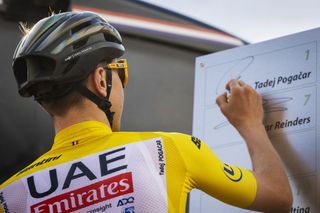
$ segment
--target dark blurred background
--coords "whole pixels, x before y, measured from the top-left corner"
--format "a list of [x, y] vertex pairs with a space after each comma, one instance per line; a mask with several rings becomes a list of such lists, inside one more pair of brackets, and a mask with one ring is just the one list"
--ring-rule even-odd
[[[129, 84], [125, 91], [126, 96], [122, 127], [123, 131], [174, 131], [192, 134], [192, 121], [194, 74], [194, 67], [195, 57], [205, 54], [245, 44], [246, 42], [218, 29], [187, 17], [162, 8], [135, 0], [98, 0], [86, 1], [76, 0], [72, 1], [60, 0], [0, 0], [0, 62], [1, 66], [0, 75], [0, 130], [1, 138], [0, 161], [0, 182], [2, 182], [13, 174], [29, 164], [43, 153], [50, 149], [54, 135], [53, 127], [50, 118], [32, 98], [23, 98], [19, 97], [11, 68], [12, 58], [15, 48], [22, 36], [18, 26], [19, 20], [30, 26], [38, 20], [49, 15], [50, 11], [59, 12], [71, 10], [80, 11], [89, 10], [101, 13], [118, 29], [122, 35], [127, 52], [125, 56], [128, 60], [129, 66]], [[171, 26], [171, 28], [148, 28], [141, 20], [160, 26]], [[199, 36], [180, 33], [184, 30], [199, 32]], [[127, 23], [120, 22], [121, 18], [127, 18]], [[200, 34], [208, 35], [208, 38], [203, 38]]]

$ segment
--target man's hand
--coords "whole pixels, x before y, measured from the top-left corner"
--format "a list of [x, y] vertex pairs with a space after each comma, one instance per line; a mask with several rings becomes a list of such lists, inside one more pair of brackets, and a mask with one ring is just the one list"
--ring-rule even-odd
[[262, 97], [250, 86], [246, 84], [242, 81], [234, 80], [230, 80], [226, 86], [226, 88], [230, 93], [230, 95], [224, 94], [219, 96], [216, 101], [222, 112], [226, 117], [232, 125], [240, 131], [243, 129], [247, 129], [254, 126], [259, 125], [259, 126], [263, 125], [262, 120], [263, 122], [263, 116]]
[[292, 195], [288, 180], [283, 167], [281, 159], [272, 145], [265, 130], [263, 123], [263, 115], [262, 98], [253, 88], [241, 81], [235, 80], [230, 80], [226, 86], [226, 89], [230, 91], [230, 95], [228, 97], [226, 93], [217, 98], [217, 103], [223, 113], [229, 121], [239, 132], [244, 139], [247, 145], [252, 162], [253, 168], [253, 173], [256, 179], [257, 185], [257, 192], [256, 197], [249, 209], [273, 213], [282, 213], [289, 212], [292, 204]]

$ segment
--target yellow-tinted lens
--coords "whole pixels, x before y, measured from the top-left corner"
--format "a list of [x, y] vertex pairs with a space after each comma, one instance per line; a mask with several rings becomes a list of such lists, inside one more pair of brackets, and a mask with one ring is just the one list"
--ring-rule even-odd
[[117, 71], [122, 82], [123, 86], [123, 87], [127, 87], [126, 86], [128, 82], [128, 67], [126, 59], [119, 59], [117, 62], [108, 64], [107, 67], [110, 69], [117, 69]]

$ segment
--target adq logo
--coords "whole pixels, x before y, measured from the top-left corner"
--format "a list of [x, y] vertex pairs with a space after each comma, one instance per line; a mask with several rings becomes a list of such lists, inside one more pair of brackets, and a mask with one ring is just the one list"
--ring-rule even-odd
[[128, 198], [124, 198], [118, 201], [117, 207], [122, 206], [128, 204], [134, 203], [134, 197], [130, 197]]
[[227, 177], [228, 178], [232, 181], [235, 182], [239, 182], [242, 178], [242, 173], [241, 169], [238, 168], [238, 167], [227, 165], [229, 164], [224, 164], [222, 167], [222, 169], [224, 173]]

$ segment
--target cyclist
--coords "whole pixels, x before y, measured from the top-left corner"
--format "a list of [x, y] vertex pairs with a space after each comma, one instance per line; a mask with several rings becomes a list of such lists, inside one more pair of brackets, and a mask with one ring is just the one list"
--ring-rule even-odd
[[187, 199], [187, 195], [193, 188], [197, 188], [222, 201], [243, 208], [271, 212], [288, 212], [292, 201], [291, 191], [280, 159], [270, 142], [262, 124], [263, 114], [262, 99], [252, 88], [241, 81], [232, 80], [226, 85], [231, 95], [228, 99], [224, 93], [217, 98], [217, 103], [226, 117], [237, 129], [247, 143], [253, 166], [253, 171], [226, 164], [220, 161], [207, 145], [195, 137], [178, 133], [150, 132], [120, 132], [120, 127], [124, 96], [123, 90], [128, 80], [128, 72], [126, 60], [120, 58], [125, 51], [120, 35], [115, 28], [97, 14], [89, 12], [66, 12], [42, 19], [22, 38], [15, 51], [13, 61], [13, 69], [20, 95], [24, 97], [33, 96], [52, 117], [56, 133], [52, 148], [46, 153], [1, 185], [0, 190], [0, 212], [141, 212], [185, 212]]

